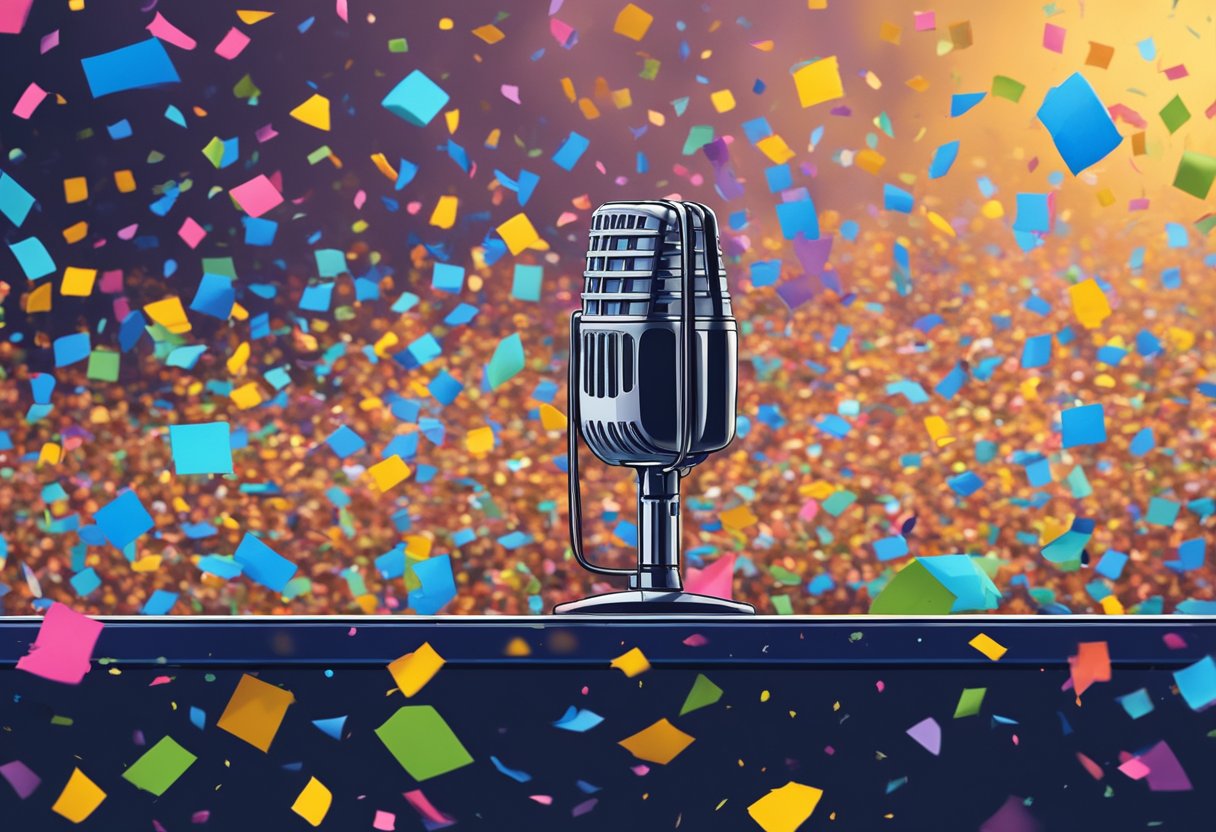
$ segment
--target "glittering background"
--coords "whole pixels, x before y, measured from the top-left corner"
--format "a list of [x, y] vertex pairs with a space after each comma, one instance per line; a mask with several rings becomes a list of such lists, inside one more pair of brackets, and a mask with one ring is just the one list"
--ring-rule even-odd
[[[1201, 3], [936, 3], [933, 26], [908, 3], [650, 3], [648, 26], [613, 3], [373, 3], [291, 2], [261, 21], [228, 3], [37, 2], [5, 2], [0, 41], [0, 150], [3, 414], [0, 418], [0, 593], [10, 614], [44, 608], [53, 598], [88, 612], [537, 612], [598, 587], [566, 555], [563, 405], [566, 316], [576, 304], [589, 211], [607, 199], [673, 196], [704, 201], [719, 213], [742, 333], [738, 439], [686, 479], [685, 540], [693, 587], [724, 590], [769, 612], [862, 612], [903, 566], [921, 564], [888, 609], [1037, 611], [1205, 611], [1214, 597], [1205, 549], [1212, 516], [1212, 195], [1201, 185], [1214, 155], [1212, 14]], [[1035, 114], [1049, 89], [1079, 72], [1115, 119], [1119, 146], [1074, 176]], [[627, 564], [635, 532], [629, 474], [589, 464], [584, 485], [591, 554]], [[81, 60], [145, 41], [158, 14], [181, 34], [156, 26], [179, 81], [95, 97]], [[380, 101], [415, 70], [451, 97], [423, 127], [391, 113]], [[842, 95], [802, 108], [791, 71], [836, 56]], [[1072, 448], [1061, 413], [1098, 405], [1105, 439], [1088, 430]], [[817, 219], [819, 241], [795, 241], [778, 220], [778, 204]], [[253, 180], [284, 200], [262, 214], [232, 195]], [[522, 212], [537, 237], [512, 254], [499, 228]], [[988, 93], [972, 110], [951, 118], [953, 95]], [[1075, 121], [1081, 143], [1095, 145], [1102, 124]], [[169, 429], [220, 422], [216, 436]], [[1030, 215], [1040, 202], [1050, 206], [1043, 231]], [[589, 142], [581, 157], [569, 151], [572, 131]], [[936, 149], [959, 141], [953, 165]], [[52, 263], [39, 269], [35, 238]]]

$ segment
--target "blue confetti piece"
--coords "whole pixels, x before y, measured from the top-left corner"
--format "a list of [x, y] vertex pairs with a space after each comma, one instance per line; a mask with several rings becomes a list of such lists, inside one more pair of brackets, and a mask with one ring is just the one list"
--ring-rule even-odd
[[984, 99], [987, 94], [986, 92], [979, 92], [975, 93], [964, 93], [952, 95], [950, 111], [950, 117], [958, 117], [968, 112]]
[[1063, 410], [1061, 416], [1063, 443], [1062, 447], [1066, 449], [1076, 447], [1104, 443], [1107, 437], [1102, 404], [1093, 404]]
[[929, 169], [929, 179], [937, 179], [946, 175], [956, 161], [960, 145], [958, 140], [939, 146], [935, 151]]
[[233, 556], [245, 575], [252, 580], [276, 592], [282, 593], [295, 575], [298, 566], [279, 554], [255, 536], [246, 533]]
[[1037, 118], [1049, 132], [1058, 151], [1071, 173], [1075, 176], [1107, 156], [1122, 143], [1122, 139], [1108, 111], [1084, 76], [1078, 72], [1048, 91], [1037, 113]]
[[94, 99], [118, 92], [156, 87], [181, 82], [171, 59], [160, 40], [150, 39], [81, 60], [81, 65], [92, 95]]
[[94, 521], [112, 545], [120, 550], [154, 528], [153, 518], [146, 510], [134, 490], [127, 489], [94, 514]]
[[573, 130], [552, 157], [553, 162], [563, 170], [570, 171], [580, 159], [589, 146], [589, 140]]
[[346, 425], [342, 425], [324, 440], [339, 458], [345, 459], [353, 454], [363, 450], [366, 446], [366, 441], [353, 430]]
[[883, 196], [884, 202], [884, 209], [895, 211], [902, 213], [910, 213], [913, 207], [914, 202], [912, 194], [896, 186], [889, 184], [884, 184]]
[[165, 615], [169, 613], [177, 602], [179, 593], [163, 590], [155, 590], [145, 603], [140, 612], [141, 615]]

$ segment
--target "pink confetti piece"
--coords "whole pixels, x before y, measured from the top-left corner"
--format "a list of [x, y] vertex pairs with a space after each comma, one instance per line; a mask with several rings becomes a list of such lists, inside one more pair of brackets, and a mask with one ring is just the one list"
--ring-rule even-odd
[[1137, 211], [1148, 210], [1151, 201], [1147, 198], [1136, 198], [1129, 201], [1129, 211]]
[[178, 231], [178, 235], [192, 250], [196, 248], [201, 241], [206, 237], [207, 231], [192, 218], [188, 216], [183, 222]]
[[139, 225], [136, 223], [122, 228], [116, 233], [119, 238], [125, 241], [133, 239], [138, 230]]
[[191, 822], [196, 825], [201, 824], [205, 824], [209, 820], [210, 814], [210, 810], [201, 810], [193, 813], [191, 817]]
[[102, 623], [75, 612], [63, 604], [53, 603], [45, 615], [36, 638], [28, 654], [18, 659], [17, 668], [49, 680], [69, 684], [79, 684], [90, 669], [90, 662], [95, 645], [103, 627]]
[[550, 18], [550, 31], [557, 43], [565, 48], [569, 48], [568, 44], [575, 31], [570, 25], [556, 18]]
[[336, 6], [335, 10], [338, 17], [344, 22], [349, 22], [348, 0], [336, 0]]
[[877, 692], [882, 693], [885, 689], [885, 684], [883, 680], [878, 680], [876, 683], [876, 688]]
[[733, 597], [732, 586], [732, 578], [736, 559], [734, 553], [721, 556], [707, 567], [699, 570], [691, 569], [687, 570], [687, 592], [729, 599]]
[[420, 788], [402, 794], [406, 799], [425, 819], [439, 827], [452, 825], [456, 822], [452, 817], [438, 810], [423, 793]]
[[1094, 780], [1102, 780], [1104, 776], [1104, 771], [1096, 762], [1081, 752], [1076, 752], [1077, 759]]
[[639, 764], [631, 767], [631, 771], [637, 776], [641, 777], [649, 773], [650, 767], [644, 764]]
[[122, 291], [123, 287], [123, 274], [122, 270], [108, 270], [103, 272], [99, 284], [99, 289], [102, 293], [109, 294], [116, 294]]
[[47, 92], [40, 87], [37, 83], [31, 82], [17, 102], [12, 111], [15, 116], [28, 120], [37, 108], [47, 96]]
[[60, 30], [56, 29], [42, 37], [40, 41], [40, 54], [45, 54], [59, 46], [60, 42]]
[[1205, 109], [1204, 113], [1206, 118], [1211, 119], [1216, 117], [1216, 101], [1214, 101], [1209, 107]]
[[264, 143], [278, 136], [278, 132], [269, 124], [268, 124], [256, 130], [255, 135], [259, 143]]
[[234, 26], [229, 31], [215, 48], [215, 54], [228, 60], [232, 60], [241, 54], [250, 41], [249, 37]]
[[395, 822], [396, 816], [394, 813], [381, 810], [376, 810], [373, 822], [373, 828], [382, 832], [393, 832], [395, 829]]
[[283, 196], [270, 179], [263, 174], [259, 174], [246, 182], [232, 189], [230, 194], [248, 215], [255, 218], [260, 217], [272, 209], [283, 203]]
[[1185, 65], [1180, 64], [1166, 69], [1165, 68], [1164, 73], [1169, 80], [1177, 80], [1183, 78], [1188, 77], [1189, 73]]
[[552, 805], [553, 801], [552, 797], [548, 795], [530, 795], [529, 798], [534, 801], [542, 805]]
[[22, 31], [34, 0], [0, 0], [0, 34], [18, 34]]
[[1140, 780], [1149, 774], [1149, 768], [1138, 758], [1133, 758], [1119, 765], [1119, 771], [1133, 780]]
[[1045, 23], [1042, 43], [1044, 48], [1057, 53], [1063, 53], [1066, 32], [1065, 28], [1049, 23]]
[[916, 11], [913, 13], [914, 21], [914, 29], [919, 32], [936, 30], [936, 15], [935, 11]]
[[150, 34], [159, 39], [185, 50], [192, 50], [196, 48], [197, 41], [179, 29], [171, 23], [158, 12], [150, 23], [145, 27]]
[[1166, 632], [1162, 638], [1164, 643], [1170, 650], [1185, 649], [1187, 646], [1187, 642], [1180, 634], [1172, 632]]
[[503, 84], [501, 87], [501, 94], [508, 100], [516, 104], [520, 104], [519, 91], [518, 85]]
[[162, 675], [156, 677], [149, 683], [149, 687], [157, 686], [167, 684], [172, 681], [172, 677]]
[[364, 190], [360, 189], [356, 194], [353, 201], [353, 204], [356, 209], [361, 209], [366, 201], [366, 193]]

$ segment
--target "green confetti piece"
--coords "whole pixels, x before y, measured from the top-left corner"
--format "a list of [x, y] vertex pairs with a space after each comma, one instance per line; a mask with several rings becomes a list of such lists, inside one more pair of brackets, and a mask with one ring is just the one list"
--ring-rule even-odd
[[[1185, 151], [1180, 160], [1173, 183], [1174, 187], [1200, 199], [1206, 199], [1216, 175], [1216, 157], [1193, 151]], [[1208, 221], [1209, 231], [1212, 224], [1210, 218], [1203, 218]]]
[[880, 615], [948, 615], [957, 599], [920, 561], [913, 561], [897, 573], [876, 596], [870, 607], [869, 614]]
[[443, 718], [432, 706], [403, 706], [391, 717], [375, 730], [376, 735], [410, 776], [420, 782], [473, 763], [473, 759]]
[[1172, 135], [1191, 118], [1191, 114], [1178, 94], [1161, 110], [1159, 114], [1163, 122]]
[[1015, 103], [1019, 102], [1025, 89], [1025, 85], [1010, 77], [997, 75], [999, 76], [994, 76], [991, 91], [994, 97], [1000, 97]]
[[986, 693], [986, 688], [964, 688], [957, 703], [954, 715], [955, 719], [971, 716], [978, 714]]
[[137, 787], [158, 796], [162, 796], [198, 758], [169, 737], [165, 736], [155, 745], [149, 749], [122, 774], [123, 778]]
[[408, 52], [408, 44], [407, 39], [403, 37], [390, 39], [388, 42], [388, 49], [390, 53], [400, 54]]
[[680, 716], [716, 703], [720, 700], [724, 691], [703, 674], [698, 674], [679, 712]]

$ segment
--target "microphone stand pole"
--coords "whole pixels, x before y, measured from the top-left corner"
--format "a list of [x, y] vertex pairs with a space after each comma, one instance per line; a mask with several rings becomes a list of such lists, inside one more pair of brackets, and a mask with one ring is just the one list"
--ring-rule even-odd
[[630, 577], [630, 588], [635, 589], [648, 589], [677, 592], [682, 590], [679, 559], [682, 527], [680, 497], [680, 476], [678, 471], [665, 471], [659, 467], [641, 467], [637, 469], [638, 483], [638, 515], [639, 521], [638, 570]]

